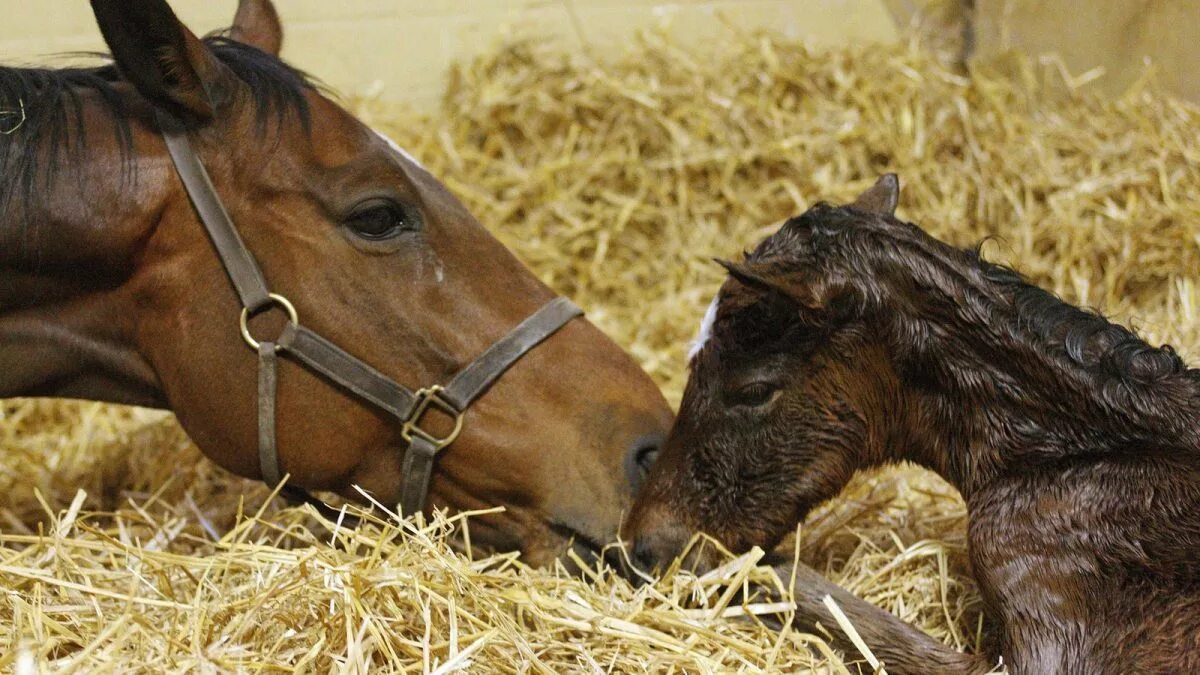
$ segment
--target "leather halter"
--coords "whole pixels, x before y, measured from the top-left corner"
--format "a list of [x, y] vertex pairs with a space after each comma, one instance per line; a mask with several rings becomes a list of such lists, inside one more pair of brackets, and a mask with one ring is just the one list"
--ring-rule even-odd
[[[286, 297], [271, 292], [260, 267], [241, 239], [187, 135], [185, 127], [178, 121], [159, 111], [159, 125], [175, 167], [243, 306], [240, 322], [243, 340], [258, 353], [258, 438], [260, 467], [263, 481], [273, 488], [281, 481], [275, 425], [278, 354], [286, 354], [395, 418], [407, 446], [402, 467], [401, 513], [406, 516], [424, 509], [437, 453], [452, 443], [460, 433], [466, 409], [521, 357], [583, 312], [566, 298], [558, 297], [535, 312], [446, 383], [411, 391], [301, 324], [296, 309]], [[276, 340], [257, 341], [248, 330], [248, 317], [276, 306], [287, 313], [288, 322]], [[429, 410], [437, 410], [454, 418], [454, 429], [443, 437], [421, 428], [421, 420]], [[282, 495], [329, 509], [325, 504], [298, 487], [285, 486]]]

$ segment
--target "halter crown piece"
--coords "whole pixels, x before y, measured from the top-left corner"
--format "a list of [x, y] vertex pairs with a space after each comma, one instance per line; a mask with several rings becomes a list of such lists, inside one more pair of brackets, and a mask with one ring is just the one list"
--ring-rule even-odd
[[[258, 355], [258, 452], [262, 480], [274, 489], [282, 479], [276, 439], [277, 362], [280, 354], [287, 355], [395, 418], [407, 447], [402, 468], [401, 514], [410, 516], [424, 508], [437, 454], [456, 440], [463, 427], [466, 409], [518, 360], [573, 319], [582, 315], [582, 311], [566, 298], [556, 297], [513, 329], [446, 383], [411, 391], [301, 324], [299, 314], [288, 297], [271, 292], [259, 265], [242, 240], [189, 139], [183, 123], [159, 111], [158, 123], [171, 157], [191, 201], [210, 238], [242, 304], [240, 327], [243, 339]], [[285, 312], [289, 320], [276, 340], [256, 340], [248, 330], [249, 317], [273, 307]], [[453, 417], [453, 429], [445, 435], [434, 434], [421, 426], [422, 418], [432, 409]], [[310, 503], [328, 515], [330, 508], [301, 488], [288, 485], [280, 493], [294, 501]]]

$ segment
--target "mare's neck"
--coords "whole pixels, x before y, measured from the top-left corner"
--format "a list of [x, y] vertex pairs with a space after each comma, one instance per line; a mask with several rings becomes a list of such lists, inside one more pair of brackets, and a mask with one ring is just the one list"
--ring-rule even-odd
[[1165, 452], [1200, 456], [1200, 372], [1186, 370], [1172, 353], [1148, 346], [1123, 328], [1083, 312], [1039, 290], [1023, 286], [992, 286], [982, 309], [942, 297], [940, 310], [895, 319], [902, 334], [922, 336], [919, 344], [896, 347], [901, 379], [909, 392], [911, 417], [894, 445], [900, 459], [913, 460], [940, 473], [967, 497], [1001, 475], [1041, 465], [1064, 465]]
[[[134, 274], [136, 260], [153, 222], [145, 211], [152, 196], [144, 179], [133, 184], [126, 155], [110, 130], [113, 121], [97, 119], [109, 112], [89, 103], [84, 107], [83, 122], [93, 128], [85, 135], [87, 147], [82, 152], [60, 151], [46, 146], [38, 137], [22, 137], [19, 129], [0, 142], [14, 144], [5, 149], [10, 180], [0, 183], [0, 201], [8, 205], [0, 213], [0, 397], [55, 396], [159, 406], [163, 404], [155, 373], [133, 346], [137, 303], [129, 282]], [[20, 172], [21, 155], [37, 156], [39, 176], [31, 188], [12, 176]], [[54, 162], [53, 180], [45, 180], [45, 168]], [[69, 139], [80, 130], [71, 128]]]

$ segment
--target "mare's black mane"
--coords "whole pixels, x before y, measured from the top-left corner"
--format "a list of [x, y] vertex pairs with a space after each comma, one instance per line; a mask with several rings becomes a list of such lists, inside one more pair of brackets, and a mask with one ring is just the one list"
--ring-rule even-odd
[[[0, 214], [10, 214], [15, 210], [26, 214], [35, 211], [63, 164], [78, 161], [84, 156], [89, 141], [83, 120], [85, 91], [93, 94], [110, 113], [112, 129], [125, 160], [133, 154], [130, 101], [125, 89], [115, 86], [122, 79], [116, 67], [110, 63], [90, 68], [0, 68]], [[316, 86], [307, 75], [269, 54], [219, 35], [205, 37], [205, 43], [226, 66], [247, 85], [263, 128], [273, 119], [281, 124], [288, 115], [296, 114], [304, 126], [309, 126], [309, 112], [305, 92]]]

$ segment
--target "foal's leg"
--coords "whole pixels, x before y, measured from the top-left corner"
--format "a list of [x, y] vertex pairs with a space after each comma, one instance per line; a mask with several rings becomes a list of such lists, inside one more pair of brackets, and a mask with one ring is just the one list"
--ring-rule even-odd
[[777, 573], [784, 580], [795, 578], [792, 589], [796, 606], [796, 623], [813, 623], [819, 621], [836, 636], [835, 646], [850, 653], [857, 651], [848, 638], [844, 636], [823, 600], [826, 595], [832, 596], [868, 646], [891, 675], [919, 674], [923, 675], [988, 673], [993, 669], [983, 657], [961, 653], [945, 645], [886, 611], [860, 599], [829, 581], [810, 567], [801, 564], [793, 568], [791, 564], [774, 567]]

